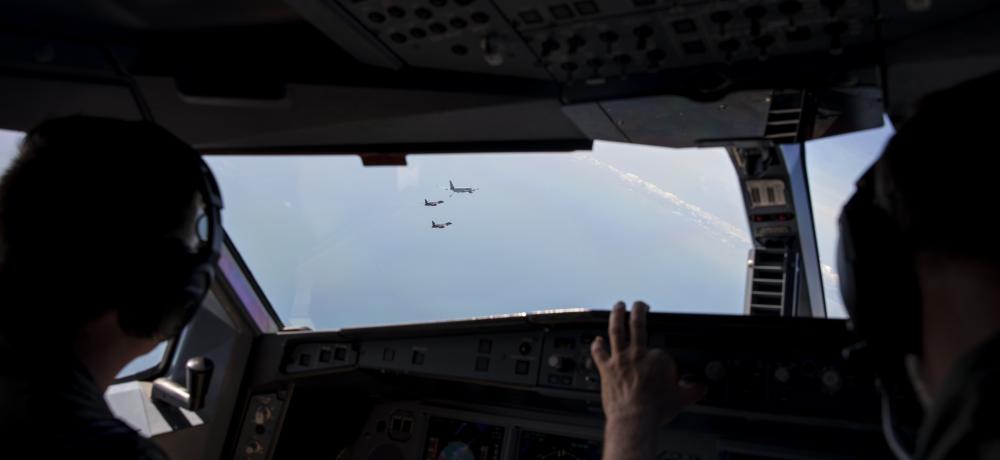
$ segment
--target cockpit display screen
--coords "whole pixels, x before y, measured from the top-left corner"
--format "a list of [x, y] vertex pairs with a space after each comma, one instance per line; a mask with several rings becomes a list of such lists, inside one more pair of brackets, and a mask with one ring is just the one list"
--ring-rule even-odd
[[429, 421], [424, 451], [424, 460], [500, 460], [505, 431], [504, 427], [437, 417], [432, 417]]
[[520, 436], [517, 458], [523, 460], [599, 460], [601, 456], [601, 443], [597, 441], [530, 431], [523, 431]]

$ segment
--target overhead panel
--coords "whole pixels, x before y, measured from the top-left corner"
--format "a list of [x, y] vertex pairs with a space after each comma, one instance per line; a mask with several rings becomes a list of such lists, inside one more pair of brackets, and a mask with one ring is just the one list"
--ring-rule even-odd
[[700, 1], [610, 0], [555, 1], [509, 0], [498, 2], [504, 13], [511, 17], [519, 33], [538, 55], [543, 65], [561, 82], [582, 81], [598, 82], [603, 78], [652, 73], [670, 69], [710, 64], [723, 64], [746, 60], [766, 60], [773, 56], [823, 51], [838, 54], [847, 45], [873, 39], [871, 2], [858, 0]]
[[[842, 54], [848, 46], [873, 42], [876, 36], [873, 2], [861, 0], [671, 0], [559, 0], [540, 2], [532, 0], [338, 0], [327, 5], [348, 15], [353, 30], [365, 30], [386, 49], [410, 66], [572, 82], [598, 84], [604, 79], [656, 73], [671, 69], [746, 61], [765, 61], [773, 57], [812, 53]], [[331, 30], [335, 24], [316, 24], [344, 45], [344, 31]], [[294, 5], [314, 5], [314, 0], [288, 0]]]
[[509, 22], [491, 2], [483, 0], [431, 0], [415, 1], [339, 0], [339, 4], [347, 11], [386, 47], [408, 65], [416, 67], [484, 73], [538, 79], [550, 78], [545, 69], [540, 66], [528, 46], [519, 38]]

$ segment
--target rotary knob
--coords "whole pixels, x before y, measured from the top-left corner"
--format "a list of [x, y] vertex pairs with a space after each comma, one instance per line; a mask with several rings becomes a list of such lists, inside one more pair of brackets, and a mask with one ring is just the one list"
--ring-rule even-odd
[[571, 357], [559, 355], [551, 355], [548, 359], [547, 364], [548, 362], [549, 367], [561, 372], [569, 372], [573, 370], [575, 366], [575, 361]]

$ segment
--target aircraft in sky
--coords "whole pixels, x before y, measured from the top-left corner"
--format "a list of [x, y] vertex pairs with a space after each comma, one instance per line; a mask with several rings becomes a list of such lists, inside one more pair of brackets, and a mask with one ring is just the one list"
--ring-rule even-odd
[[436, 206], [440, 204], [443, 204], [444, 202], [443, 200], [435, 201], [428, 201], [426, 198], [424, 201], [424, 205], [427, 206]]
[[467, 193], [471, 194], [479, 189], [468, 187], [455, 187], [452, 181], [449, 179], [449, 190], [453, 193], [451, 194], [458, 193]]
[[432, 228], [435, 229], [443, 229], [453, 224], [451, 222], [447, 222], [442, 224], [439, 224], [433, 221], [432, 222]]

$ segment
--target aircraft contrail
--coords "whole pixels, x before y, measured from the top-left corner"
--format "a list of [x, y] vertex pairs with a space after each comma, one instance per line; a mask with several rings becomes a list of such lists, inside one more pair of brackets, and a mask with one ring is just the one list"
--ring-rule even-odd
[[588, 161], [595, 166], [602, 167], [617, 175], [619, 179], [654, 196], [664, 199], [682, 210], [704, 228], [721, 234], [725, 237], [729, 237], [749, 245], [751, 241], [745, 231], [721, 218], [695, 205], [684, 200], [675, 194], [665, 190], [633, 173], [623, 171], [612, 165], [603, 162], [587, 154], [580, 154], [578, 158]]

